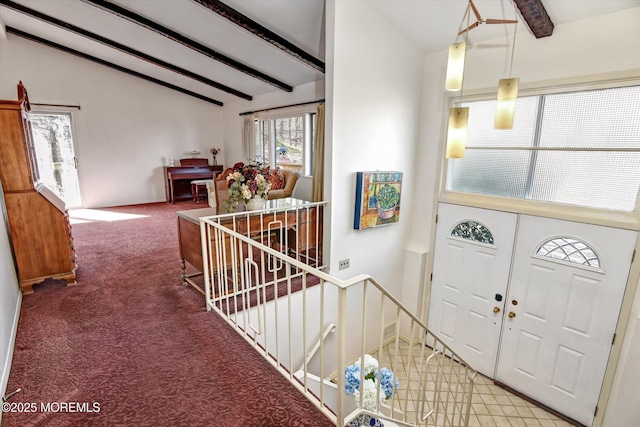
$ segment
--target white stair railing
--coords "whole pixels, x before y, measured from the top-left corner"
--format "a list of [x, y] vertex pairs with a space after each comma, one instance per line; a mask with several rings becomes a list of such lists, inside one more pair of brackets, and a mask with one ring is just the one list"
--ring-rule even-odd
[[[291, 241], [300, 242], [300, 236], [295, 235], [304, 227], [292, 226], [293, 234], [276, 233], [272, 237], [257, 239], [239, 227], [229, 226], [229, 216], [223, 221], [218, 217], [201, 218], [205, 287], [207, 309], [217, 312], [337, 426], [344, 426], [362, 413], [385, 421], [385, 425], [414, 426], [468, 426], [476, 370], [470, 367], [405, 307], [369, 275], [361, 275], [345, 281], [333, 277], [305, 263], [310, 261], [319, 266], [317, 254], [292, 249]], [[373, 356], [379, 363], [372, 376], [383, 380], [386, 368], [392, 372], [391, 385], [397, 380], [397, 387], [387, 400], [382, 381], [374, 380], [375, 388], [367, 393], [365, 373], [360, 370], [358, 397], [347, 395], [345, 370], [359, 359], [365, 361], [365, 355]], [[325, 328], [330, 323], [336, 324], [336, 333], [325, 335]], [[307, 357], [308, 349], [316, 341], [315, 358]], [[274, 221], [279, 221], [277, 212], [273, 212]], [[234, 223], [242, 223], [240, 216]]]

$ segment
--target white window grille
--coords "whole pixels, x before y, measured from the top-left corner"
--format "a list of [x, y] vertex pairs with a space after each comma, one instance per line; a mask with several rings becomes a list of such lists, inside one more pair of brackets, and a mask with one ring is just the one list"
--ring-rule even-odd
[[601, 264], [600, 259], [595, 250], [590, 246], [581, 240], [569, 237], [556, 237], [545, 242], [536, 250], [536, 255], [547, 257], [556, 260], [573, 263], [581, 266], [592, 267], [600, 270]]
[[473, 241], [490, 245], [494, 245], [494, 239], [490, 230], [484, 224], [471, 220], [458, 222], [451, 232], [449, 236]]

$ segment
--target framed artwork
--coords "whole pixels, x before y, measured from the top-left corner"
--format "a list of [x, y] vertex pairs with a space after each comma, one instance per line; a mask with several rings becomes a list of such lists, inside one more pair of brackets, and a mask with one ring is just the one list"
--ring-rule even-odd
[[363, 229], [376, 227], [395, 223], [399, 221], [402, 179], [402, 172], [396, 171], [375, 171], [370, 172], [357, 172], [356, 193], [354, 224], [354, 229]]

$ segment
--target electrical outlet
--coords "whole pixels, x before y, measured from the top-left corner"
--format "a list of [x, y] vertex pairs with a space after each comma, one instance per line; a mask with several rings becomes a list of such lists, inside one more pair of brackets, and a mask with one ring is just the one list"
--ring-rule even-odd
[[350, 264], [350, 260], [349, 259], [339, 260], [339, 270], [341, 270], [349, 268]]
[[394, 322], [384, 327], [384, 336], [387, 337], [392, 335], [395, 333], [396, 323]]

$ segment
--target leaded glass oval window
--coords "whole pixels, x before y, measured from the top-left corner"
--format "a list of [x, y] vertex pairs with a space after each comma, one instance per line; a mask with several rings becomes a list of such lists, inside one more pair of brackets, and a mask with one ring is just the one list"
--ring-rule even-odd
[[557, 260], [568, 262], [588, 267], [601, 269], [601, 263], [599, 257], [593, 248], [584, 242], [578, 239], [567, 237], [558, 237], [549, 240], [542, 244], [538, 249], [536, 253], [538, 255], [548, 257]]
[[451, 232], [451, 236], [486, 244], [494, 245], [494, 239], [490, 230], [484, 225], [478, 222], [471, 220], [467, 220], [458, 223]]

